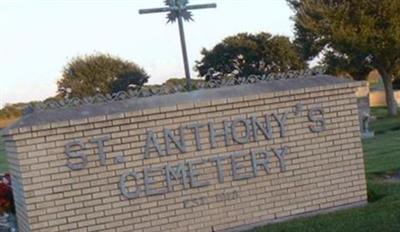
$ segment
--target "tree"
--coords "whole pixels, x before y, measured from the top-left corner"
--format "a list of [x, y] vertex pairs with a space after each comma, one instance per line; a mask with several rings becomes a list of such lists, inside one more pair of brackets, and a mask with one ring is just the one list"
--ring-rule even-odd
[[82, 97], [94, 95], [98, 93], [112, 93], [127, 89], [130, 84], [141, 86], [148, 81], [149, 77], [143, 69], [136, 64], [107, 54], [97, 54], [93, 55], [89, 55], [74, 58], [63, 70], [62, 78], [57, 82], [59, 95], [65, 95], [68, 91], [71, 96]]
[[[187, 91], [189, 90], [187, 87], [187, 82], [186, 78], [171, 78], [167, 80], [162, 84], [168, 87], [174, 88], [178, 87], [182, 87]], [[198, 86], [205, 82], [201, 79], [192, 79], [191, 81], [191, 85], [190, 90], [194, 90], [198, 89], [199, 88]]]
[[392, 81], [399, 76], [400, 68], [400, 13], [400, 1], [386, 0], [287, 0], [289, 4], [294, 10], [295, 32], [296, 37], [295, 42], [301, 45], [301, 53], [304, 58], [312, 59], [321, 54], [326, 54], [322, 61], [327, 66], [329, 70], [334, 73], [346, 71], [357, 79], [363, 78], [370, 70], [375, 69], [379, 71], [384, 83], [389, 115], [397, 115], [397, 105], [394, 97]]
[[210, 50], [204, 48], [201, 52], [203, 58], [199, 61], [196, 61], [195, 69], [198, 71], [200, 76], [204, 77], [210, 69], [225, 74], [233, 73], [236, 70], [240, 70], [242, 76], [248, 76], [252, 74], [266, 74], [272, 72], [285, 72], [285, 71], [302, 69], [306, 67], [306, 63], [300, 58], [295, 47], [287, 37], [283, 36], [272, 36], [271, 34], [262, 32], [257, 34], [241, 33], [226, 38]]
[[0, 109], [0, 120], [3, 119], [7, 119], [20, 117], [21, 115], [21, 111], [24, 106], [25, 105], [21, 103], [15, 104], [7, 104], [9, 103], [5, 104], [4, 108]]

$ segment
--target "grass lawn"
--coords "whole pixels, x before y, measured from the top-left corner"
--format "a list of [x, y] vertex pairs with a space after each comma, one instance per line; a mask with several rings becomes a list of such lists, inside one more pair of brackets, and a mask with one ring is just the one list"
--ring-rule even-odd
[[4, 144], [0, 136], [0, 173], [3, 173], [7, 171], [7, 166], [8, 166], [6, 158]]
[[[7, 168], [8, 166], [6, 157], [5, 152], [4, 144], [0, 134], [0, 173], [3, 173], [7, 171]], [[0, 119], [0, 130], [10, 125], [16, 121], [18, 119], [16, 118], [11, 118], [9, 119]]]
[[273, 224], [254, 230], [254, 232], [340, 232], [344, 231], [353, 232], [400, 232], [400, 182], [389, 181], [384, 179], [383, 175], [397, 171], [400, 171], [400, 116], [395, 118], [390, 118], [386, 117], [386, 109], [380, 108], [375, 108], [372, 113], [378, 118], [372, 126], [376, 134], [375, 138], [363, 140], [368, 185], [369, 203], [366, 207], [350, 209], [343, 211], [285, 222], [281, 223]]

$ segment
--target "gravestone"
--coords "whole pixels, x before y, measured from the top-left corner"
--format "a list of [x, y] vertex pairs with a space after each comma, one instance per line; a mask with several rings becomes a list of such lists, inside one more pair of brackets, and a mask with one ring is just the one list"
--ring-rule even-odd
[[367, 194], [357, 106], [356, 89], [366, 82], [355, 82], [324, 75], [320, 76], [200, 90], [184, 93], [128, 99], [108, 103], [84, 105], [63, 109], [38, 111], [27, 115], [3, 132], [13, 184], [19, 231], [229, 231], [242, 230], [272, 222], [366, 204]]
[[356, 92], [357, 100], [358, 98], [359, 117], [361, 134], [362, 138], [372, 138], [374, 137], [374, 133], [371, 129], [370, 123], [374, 120], [375, 120], [375, 118], [371, 113], [371, 111], [369, 99], [369, 84], [367, 84], [367, 85], [359, 87]]

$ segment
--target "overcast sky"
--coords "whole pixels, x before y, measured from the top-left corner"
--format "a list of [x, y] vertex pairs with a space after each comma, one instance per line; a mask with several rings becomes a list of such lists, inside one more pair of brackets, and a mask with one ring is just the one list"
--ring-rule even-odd
[[[70, 59], [78, 55], [92, 54], [96, 52], [108, 53], [135, 62], [144, 68], [151, 75], [149, 83], [161, 83], [170, 77], [183, 77], [184, 73], [179, 40], [178, 28], [176, 24], [166, 24], [165, 13], [144, 15], [137, 14], [139, 9], [163, 6], [163, 0], [43, 0], [30, 0], [22, 1], [0, 0], [0, 107], [7, 103], [24, 102], [34, 100], [42, 100], [55, 94], [56, 88], [56, 82], [60, 77], [62, 69]], [[210, 49], [225, 37], [241, 32], [249, 32], [254, 33], [263, 31], [293, 37], [293, 24], [290, 18], [292, 13], [284, 0], [191, 0], [190, 4], [208, 3], [217, 2], [217, 9], [198, 10], [193, 11], [195, 22], [185, 23], [185, 29], [191, 69], [200, 57], [200, 50], [204, 47]], [[197, 73], [191, 72], [194, 77]]]

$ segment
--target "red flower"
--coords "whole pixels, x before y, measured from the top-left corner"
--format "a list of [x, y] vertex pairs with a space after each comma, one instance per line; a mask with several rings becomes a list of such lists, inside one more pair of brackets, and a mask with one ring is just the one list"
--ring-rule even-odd
[[4, 212], [11, 211], [9, 210], [13, 211], [14, 206], [12, 190], [11, 185], [11, 179], [9, 174], [5, 174], [3, 178], [3, 182], [0, 182], [0, 211]]

